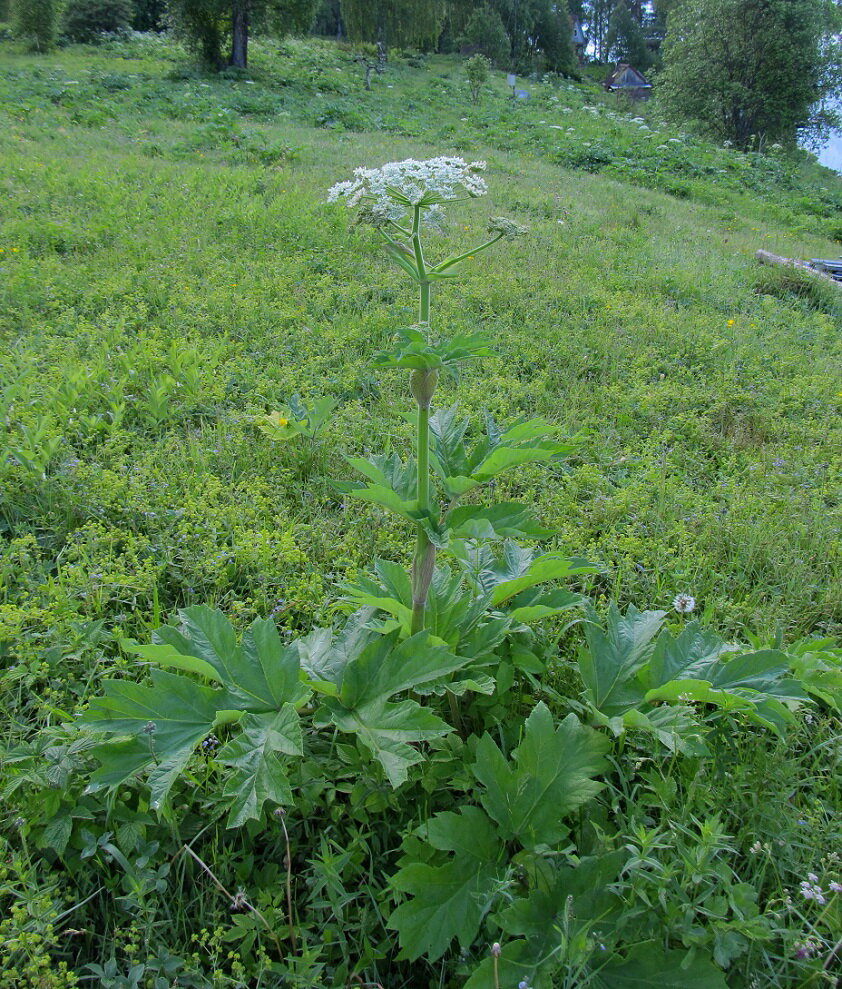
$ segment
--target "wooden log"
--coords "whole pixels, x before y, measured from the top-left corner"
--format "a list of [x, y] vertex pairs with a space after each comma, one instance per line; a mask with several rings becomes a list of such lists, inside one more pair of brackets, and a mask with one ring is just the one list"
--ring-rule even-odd
[[813, 267], [808, 263], [804, 261], [779, 256], [764, 250], [758, 250], [755, 255], [758, 262], [771, 265], [780, 265], [794, 267], [803, 270], [816, 277], [829, 281], [838, 288], [842, 288], [842, 284], [834, 279], [829, 273], [820, 271]]

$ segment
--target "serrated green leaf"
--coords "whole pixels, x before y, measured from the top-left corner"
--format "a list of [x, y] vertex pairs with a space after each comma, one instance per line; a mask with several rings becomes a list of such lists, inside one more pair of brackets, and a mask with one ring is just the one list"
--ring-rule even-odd
[[348, 495], [354, 499], [378, 505], [406, 520], [416, 522], [419, 517], [415, 501], [403, 501], [392, 489], [382, 485], [370, 484], [357, 487], [346, 486], [344, 489]]
[[537, 591], [531, 588], [515, 596], [510, 603], [511, 607], [510, 615], [513, 620], [527, 624], [545, 619], [575, 608], [584, 608], [589, 604], [589, 600], [583, 595], [561, 589], [557, 589], [550, 591]]
[[700, 952], [689, 952], [678, 950], [666, 951], [656, 942], [649, 942], [633, 948], [624, 961], [612, 962], [600, 969], [596, 984], [604, 989], [648, 989], [654, 986], [664, 989], [728, 989], [723, 973], [713, 963]]
[[648, 667], [646, 683], [650, 688], [658, 687], [682, 675], [692, 678], [707, 679], [706, 673], [718, 663], [723, 654], [733, 649], [711, 630], [703, 629], [698, 621], [691, 621], [675, 639], [666, 629], [658, 636]]
[[427, 709], [410, 699], [393, 704], [379, 698], [353, 708], [347, 708], [334, 698], [325, 698], [324, 706], [332, 721], [340, 731], [354, 734], [371, 754], [380, 762], [392, 786], [396, 788], [406, 781], [409, 768], [424, 759], [424, 755], [410, 744], [430, 740], [451, 732], [451, 727]]
[[556, 727], [550, 710], [540, 702], [526, 721], [523, 739], [513, 754], [513, 762], [507, 761], [489, 734], [484, 735], [477, 746], [473, 773], [485, 789], [481, 802], [488, 813], [499, 824], [504, 839], [515, 838], [528, 849], [540, 844], [556, 844], [568, 831], [562, 820], [564, 816], [586, 803], [602, 788], [603, 784], [593, 778], [608, 769], [604, 756], [611, 746], [607, 738], [582, 724], [572, 713]]
[[217, 761], [236, 770], [227, 781], [223, 796], [231, 804], [227, 824], [228, 828], [240, 826], [248, 819], [260, 819], [263, 806], [267, 800], [281, 805], [293, 802], [286, 771], [277, 757], [282, 754], [294, 756], [302, 754], [302, 736], [299, 718], [293, 706], [287, 703], [277, 712], [245, 715], [240, 723], [241, 733], [220, 749], [216, 756]]
[[92, 775], [90, 789], [117, 785], [148, 767], [153, 767], [148, 780], [153, 804], [162, 805], [175, 779], [189, 761], [197, 746], [214, 726], [217, 714], [226, 695], [226, 691], [202, 686], [185, 677], [158, 670], [152, 670], [152, 686], [124, 681], [104, 681], [104, 696], [94, 698], [80, 722], [98, 731], [105, 731], [125, 738], [95, 747], [92, 751], [103, 767]]
[[613, 601], [609, 607], [606, 630], [595, 624], [586, 625], [587, 648], [580, 649], [579, 662], [580, 673], [588, 691], [590, 701], [596, 709], [609, 716], [615, 715], [640, 704], [644, 697], [644, 688], [636, 681], [636, 675], [647, 662], [653, 649], [653, 640], [665, 619], [665, 612], [659, 611], [640, 612], [630, 605], [625, 616], [621, 615]]
[[221, 682], [220, 674], [211, 664], [194, 656], [186, 655], [182, 653], [172, 645], [164, 644], [140, 644], [131, 639], [121, 639], [120, 645], [127, 653], [138, 655], [143, 659], [160, 666], [173, 668], [205, 677], [217, 682]]
[[347, 667], [341, 684], [340, 699], [347, 708], [354, 708], [374, 701], [388, 699], [397, 693], [441, 681], [457, 670], [469, 664], [471, 658], [453, 655], [446, 647], [431, 644], [429, 633], [425, 631], [402, 641], [394, 634], [381, 637], [371, 642]]
[[480, 809], [465, 806], [459, 813], [445, 812], [433, 817], [421, 832], [434, 848], [455, 854], [439, 864], [411, 861], [405, 863], [391, 881], [393, 888], [409, 895], [410, 899], [396, 908], [389, 917], [389, 927], [398, 931], [403, 957], [413, 961], [424, 955], [431, 962], [442, 956], [455, 937], [466, 950], [474, 939], [498, 881], [499, 861], [503, 850], [492, 824]]
[[444, 522], [449, 529], [453, 538], [470, 539], [503, 539], [509, 537], [538, 538], [546, 538], [553, 535], [553, 531], [540, 526], [533, 518], [529, 509], [518, 503], [507, 503], [503, 502], [488, 506], [478, 506], [470, 505], [457, 507], [446, 515]]
[[220, 706], [256, 712], [276, 710], [286, 702], [299, 703], [308, 693], [299, 683], [299, 655], [295, 646], [285, 646], [281, 641], [274, 622], [270, 619], [257, 619], [249, 626], [239, 644], [232, 625], [220, 610], [200, 605], [180, 610], [181, 629], [165, 626], [153, 633], [153, 638], [185, 656], [196, 658], [216, 671], [216, 678], [227, 688], [230, 700]]

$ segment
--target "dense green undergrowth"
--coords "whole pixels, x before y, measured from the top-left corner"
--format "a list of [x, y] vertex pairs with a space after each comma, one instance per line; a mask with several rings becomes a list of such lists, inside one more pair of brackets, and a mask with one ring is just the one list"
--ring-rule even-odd
[[[473, 106], [458, 59], [395, 57], [370, 94], [350, 53], [325, 42], [259, 42], [250, 73], [203, 77], [167, 41], [142, 37], [35, 58], [0, 42], [0, 310], [0, 649], [4, 720], [1, 986], [121, 985], [464, 985], [495, 985], [479, 939], [430, 962], [402, 959], [388, 917], [402, 896], [386, 883], [404, 854], [443, 869], [449, 846], [422, 849], [412, 830], [435, 814], [477, 815], [484, 796], [469, 730], [432, 743], [430, 758], [398, 793], [349, 740], [316, 733], [291, 779], [295, 805], [230, 830], [217, 792], [225, 770], [207, 749], [196, 753], [161, 817], [140, 785], [87, 794], [92, 741], [70, 727], [108, 680], [136, 676], [137, 660], [119, 641], [140, 640], [193, 604], [218, 606], [241, 633], [256, 618], [273, 617], [284, 641], [337, 621], [336, 586], [369, 574], [375, 557], [408, 563], [407, 528], [377, 506], [349, 500], [331, 482], [351, 473], [342, 458], [410, 449], [405, 383], [397, 371], [374, 372], [370, 358], [416, 317], [414, 300], [365, 227], [354, 227], [324, 192], [358, 165], [447, 153], [487, 159], [494, 204], [455, 205], [435, 249], [457, 253], [477, 242], [489, 211], [513, 216], [531, 232], [488, 253], [456, 283], [435, 288], [436, 328], [453, 335], [483, 330], [496, 352], [440, 385], [439, 405], [504, 421], [540, 416], [579, 439], [574, 457], [499, 478], [492, 497], [528, 502], [553, 536], [546, 548], [595, 561], [600, 570], [566, 582], [605, 615], [608, 602], [666, 611], [679, 591], [694, 595], [702, 624], [737, 642], [833, 655], [842, 630], [842, 308], [837, 288], [755, 266], [756, 248], [791, 257], [836, 257], [842, 235], [842, 181], [781, 148], [754, 155], [711, 146], [662, 122], [656, 107], [622, 107], [583, 85], [548, 79], [529, 83], [530, 101], [512, 102], [496, 76]], [[713, 959], [732, 985], [832, 985], [841, 907], [799, 893], [810, 872], [824, 891], [839, 879], [839, 715], [827, 699], [780, 737], [756, 725], [731, 734], [733, 712], [713, 722], [707, 754], [670, 752], [644, 731], [614, 737], [599, 802], [567, 822], [572, 836], [553, 856], [626, 850], [625, 870], [609, 878], [631, 939]], [[523, 718], [543, 700], [560, 720], [581, 708], [580, 626], [552, 617], [528, 647], [542, 662], [522, 672], [507, 703]], [[482, 917], [489, 942], [527, 922], [515, 907], [535, 863], [510, 843]], [[278, 444], [254, 423], [296, 396], [336, 401], [334, 416], [314, 435]], [[550, 929], [568, 953], [563, 985], [579, 985], [602, 932], [580, 929], [565, 912], [563, 888]], [[495, 742], [508, 757], [519, 738], [506, 718]], [[472, 716], [477, 730], [496, 724], [493, 706]], [[288, 881], [299, 932], [289, 943]]]

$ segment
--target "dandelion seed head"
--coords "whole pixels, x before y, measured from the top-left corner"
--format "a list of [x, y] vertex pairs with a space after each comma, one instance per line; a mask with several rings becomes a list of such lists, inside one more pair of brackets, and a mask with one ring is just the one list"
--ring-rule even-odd
[[673, 601], [673, 607], [676, 612], [680, 614], [689, 614], [694, 611], [696, 604], [695, 598], [688, 593], [682, 592], [675, 597]]

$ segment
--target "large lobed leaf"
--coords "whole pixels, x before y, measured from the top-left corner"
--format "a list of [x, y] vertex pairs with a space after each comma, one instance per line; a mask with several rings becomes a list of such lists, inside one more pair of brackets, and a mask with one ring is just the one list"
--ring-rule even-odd
[[398, 932], [402, 949], [401, 957], [414, 961], [423, 955], [431, 962], [441, 957], [455, 937], [464, 949], [470, 948], [490, 902], [501, 871], [499, 864], [503, 849], [493, 825], [478, 807], [464, 807], [457, 813], [444, 811], [428, 821], [421, 832], [435, 849], [453, 853], [443, 860], [440, 856], [434, 863], [412, 861], [407, 857], [391, 882], [393, 888], [408, 895], [409, 899], [394, 910], [389, 919], [389, 927]]
[[593, 778], [609, 769], [605, 756], [611, 745], [606, 737], [582, 724], [572, 713], [556, 726], [550, 710], [540, 702], [526, 721], [523, 739], [513, 754], [513, 761], [507, 760], [490, 736], [485, 734], [478, 744], [473, 772], [485, 790], [480, 802], [499, 827], [504, 840], [516, 839], [526, 848], [556, 843], [568, 832], [562, 818], [592, 798], [604, 785]]

